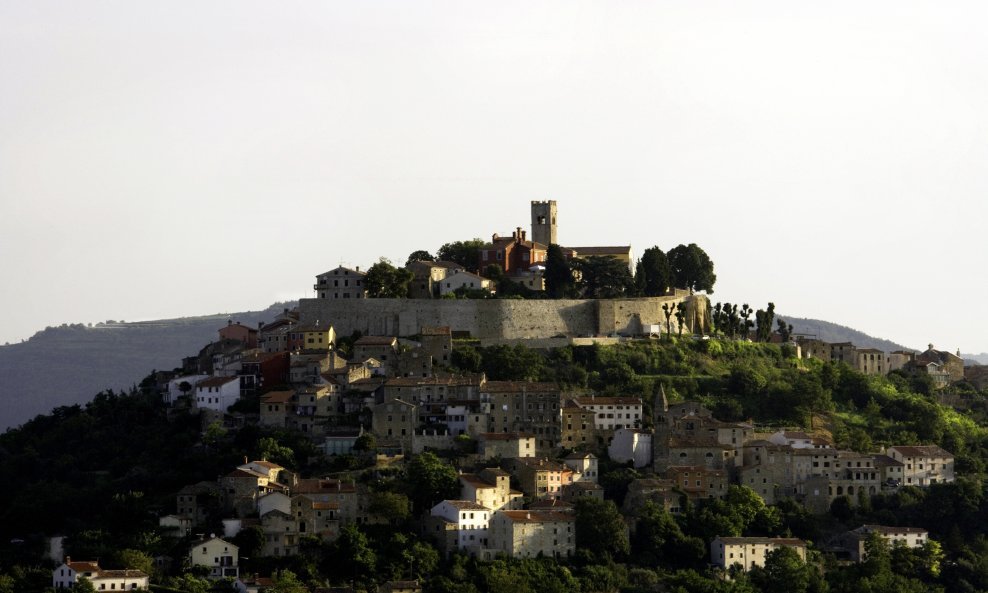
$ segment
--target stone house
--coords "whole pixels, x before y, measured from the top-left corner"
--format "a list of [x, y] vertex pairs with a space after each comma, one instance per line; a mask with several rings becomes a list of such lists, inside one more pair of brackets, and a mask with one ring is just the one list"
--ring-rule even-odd
[[372, 406], [372, 431], [380, 437], [397, 440], [407, 450], [411, 450], [412, 437], [419, 422], [417, 405], [396, 399]]
[[812, 435], [803, 431], [798, 431], [780, 430], [769, 436], [767, 440], [771, 443], [778, 445], [786, 445], [795, 449], [809, 449], [832, 448], [832, 443], [826, 439]]
[[543, 458], [530, 458], [513, 458], [513, 473], [516, 477], [522, 491], [528, 496], [535, 498], [561, 498], [563, 487], [573, 482], [574, 471], [564, 464]]
[[728, 483], [727, 473], [723, 470], [709, 468], [702, 466], [671, 466], [666, 469], [666, 477], [674, 483], [676, 487], [691, 499], [695, 500], [713, 498], [721, 498], [726, 495]]
[[303, 494], [299, 494], [291, 497], [291, 513], [297, 524], [297, 530], [300, 536], [314, 535], [325, 541], [333, 541], [339, 536], [340, 524], [340, 507], [337, 502], [317, 500], [313, 497]]
[[608, 446], [608, 454], [611, 460], [621, 463], [632, 462], [635, 468], [641, 468], [651, 464], [653, 457], [653, 437], [651, 433], [643, 430], [627, 428], [621, 428], [613, 431], [613, 436]]
[[275, 391], [269, 392], [261, 396], [260, 407], [260, 425], [284, 428], [288, 426], [288, 420], [294, 417], [294, 407], [295, 393], [292, 389], [283, 391]]
[[891, 458], [904, 464], [903, 473], [903, 485], [927, 486], [931, 484], [953, 482], [955, 478], [954, 465], [954, 455], [936, 445], [916, 446], [900, 446], [889, 447], [887, 453]]
[[536, 452], [536, 438], [534, 434], [519, 432], [513, 432], [503, 433], [493, 432], [491, 433], [482, 433], [477, 436], [478, 444], [478, 453], [482, 459], [487, 460], [494, 458], [511, 459], [526, 457], [534, 457]]
[[959, 353], [955, 354], [946, 351], [936, 350], [932, 344], [929, 344], [927, 350], [921, 353], [915, 355], [914, 362], [919, 365], [926, 365], [929, 363], [936, 363], [947, 374], [949, 382], [961, 381], [964, 377], [964, 362]]
[[599, 397], [592, 396], [572, 398], [579, 407], [595, 412], [595, 428], [599, 431], [612, 431], [624, 428], [642, 428], [642, 398], [628, 397]]
[[64, 562], [52, 571], [52, 588], [57, 589], [72, 589], [76, 584], [81, 576], [89, 580], [97, 591], [105, 591], [115, 590], [120, 591], [147, 590], [149, 586], [149, 575], [139, 570], [103, 570], [96, 561], [72, 561], [70, 557], [66, 557]]
[[853, 367], [860, 372], [867, 375], [877, 375], [882, 376], [887, 375], [889, 368], [888, 362], [885, 353], [880, 350], [872, 348], [857, 348], [854, 354], [854, 362]]
[[258, 329], [241, 324], [239, 321], [235, 323], [229, 319], [227, 326], [220, 328], [218, 332], [220, 340], [231, 340], [241, 342], [245, 348], [250, 349], [257, 348], [258, 344]]
[[501, 553], [516, 558], [531, 558], [541, 555], [547, 557], [569, 557], [575, 552], [575, 514], [553, 510], [512, 510], [495, 512], [490, 523], [490, 547], [497, 553]]
[[239, 550], [238, 546], [214, 536], [209, 538], [192, 543], [189, 554], [189, 561], [192, 566], [203, 566], [209, 569], [208, 578], [215, 580], [230, 577], [235, 579], [239, 577]]
[[857, 562], [863, 562], [866, 558], [865, 544], [870, 534], [877, 533], [888, 542], [890, 547], [897, 545], [902, 545], [906, 547], [915, 549], [923, 547], [929, 540], [928, 530], [912, 527], [892, 527], [877, 525], [863, 525], [858, 528], [845, 533], [840, 540], [842, 548], [847, 551], [852, 561]]
[[560, 441], [560, 411], [561, 395], [559, 387], [554, 383], [518, 381], [486, 381], [480, 387], [480, 400], [490, 402], [490, 432], [524, 432], [533, 433], [536, 437], [536, 446], [539, 453], [546, 453], [557, 447]]
[[189, 518], [193, 527], [207, 522], [212, 515], [217, 515], [222, 505], [222, 494], [220, 486], [215, 482], [202, 481], [195, 484], [186, 486], [179, 490], [176, 496], [177, 516]]
[[492, 510], [499, 510], [503, 508], [513, 509], [518, 507], [523, 496], [521, 492], [510, 489], [510, 474], [498, 468], [485, 468], [478, 474], [460, 474], [459, 479], [461, 486], [461, 499], [470, 501]]
[[444, 546], [445, 553], [455, 550], [465, 551], [476, 555], [480, 550], [488, 547], [488, 529], [492, 511], [485, 507], [472, 501], [464, 500], [444, 500], [433, 507], [430, 511], [430, 523], [432, 535], [441, 535], [440, 543]]
[[195, 406], [200, 409], [207, 409], [219, 412], [226, 412], [228, 408], [240, 399], [240, 379], [236, 376], [219, 376], [205, 379], [196, 384], [195, 393]]
[[670, 513], [681, 513], [680, 499], [682, 495], [677, 491], [677, 485], [673, 480], [653, 478], [634, 479], [629, 485], [622, 512], [627, 515], [631, 515], [650, 501]]
[[595, 412], [588, 409], [582, 408], [571, 399], [567, 399], [561, 410], [561, 446], [567, 448], [592, 447], [597, 445], [597, 434], [595, 426]]
[[292, 556], [298, 553], [299, 543], [298, 525], [291, 514], [277, 509], [272, 509], [261, 515], [260, 520], [261, 528], [264, 534], [264, 543], [262, 547], [262, 555], [276, 557]]
[[367, 297], [365, 278], [366, 274], [360, 271], [359, 267], [352, 269], [341, 266], [332, 270], [316, 276], [316, 282], [314, 288], [319, 299], [334, 299], [363, 298]]
[[599, 472], [599, 467], [598, 458], [591, 453], [583, 452], [574, 452], [567, 455], [564, 459], [564, 463], [574, 471], [574, 482], [598, 482]]
[[256, 512], [258, 499], [265, 494], [276, 491], [287, 492], [288, 487], [270, 478], [268, 473], [259, 472], [246, 466], [241, 466], [219, 479], [220, 488], [223, 496], [224, 508], [239, 517], [249, 516]]
[[718, 537], [711, 542], [710, 547], [712, 564], [716, 567], [725, 570], [737, 564], [745, 573], [756, 566], [763, 567], [768, 553], [778, 548], [787, 547], [795, 550], [801, 560], [806, 561], [806, 542], [793, 538], [735, 537]]
[[245, 353], [241, 359], [241, 367], [238, 374], [241, 385], [241, 396], [253, 395], [259, 390], [276, 386], [286, 382], [289, 378], [289, 357], [287, 352], [264, 352], [259, 349]]
[[491, 292], [494, 287], [492, 281], [479, 275], [466, 271], [460, 271], [447, 275], [440, 283], [440, 295], [443, 296], [453, 293], [460, 289], [469, 290], [481, 290]]
[[603, 487], [596, 483], [587, 481], [588, 482], [573, 482], [562, 487], [561, 500], [573, 502], [580, 498], [591, 498], [604, 501], [604, 491]]
[[353, 344], [353, 359], [359, 361], [365, 360], [371, 358], [379, 360], [384, 369], [386, 375], [389, 369], [394, 369], [396, 365], [398, 352], [398, 338], [391, 336], [362, 336]]
[[434, 364], [443, 367], [448, 367], [451, 363], [451, 357], [453, 348], [452, 343], [452, 334], [450, 326], [424, 326], [420, 328], [419, 340], [423, 351], [431, 356]]
[[336, 509], [327, 508], [326, 510], [336, 510], [335, 515], [341, 526], [352, 523], [363, 524], [368, 521], [368, 498], [366, 489], [351, 482], [344, 482], [335, 479], [321, 478], [299, 479], [292, 487], [293, 500], [298, 495], [302, 495], [315, 503], [335, 503]]

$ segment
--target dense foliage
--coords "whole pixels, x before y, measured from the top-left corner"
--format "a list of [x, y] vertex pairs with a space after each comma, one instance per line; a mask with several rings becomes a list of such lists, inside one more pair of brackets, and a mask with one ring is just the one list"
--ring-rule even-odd
[[[644, 473], [602, 458], [600, 481], [610, 501], [580, 503], [577, 512], [577, 555], [567, 560], [540, 558], [483, 562], [457, 555], [443, 560], [413, 522], [418, 513], [440, 499], [457, 495], [456, 470], [450, 460], [430, 453], [414, 457], [406, 466], [387, 471], [365, 471], [359, 458], [322, 458], [303, 434], [247, 427], [225, 431], [183, 411], [166, 412], [153, 391], [150, 378], [130, 393], [101, 392], [86, 406], [63, 407], [0, 436], [0, 471], [16, 481], [16, 487], [0, 490], [0, 591], [44, 591], [50, 584], [50, 563], [41, 559], [46, 535], [67, 535], [67, 552], [78, 558], [98, 558], [105, 568], [139, 567], [154, 572], [154, 556], [183, 556], [186, 542], [157, 527], [157, 516], [174, 511], [174, 495], [182, 486], [215, 478], [249, 457], [268, 456], [307, 476], [343, 470], [368, 486], [371, 524], [344, 528], [337, 542], [303, 541], [299, 556], [262, 559], [248, 553], [247, 569], [276, 576], [276, 591], [297, 591], [304, 586], [351, 583], [363, 588], [391, 579], [420, 578], [428, 591], [738, 591], [988, 591], [988, 489], [982, 479], [988, 460], [985, 394], [968, 391], [954, 395], [956, 408], [943, 406], [923, 378], [897, 373], [884, 377], [867, 377], [841, 364], [798, 360], [790, 346], [745, 341], [674, 339], [538, 351], [518, 346], [456, 346], [453, 363], [462, 370], [487, 372], [490, 379], [528, 379], [557, 382], [569, 388], [592, 388], [599, 394], [642, 395], [650, 407], [654, 395], [699, 399], [720, 418], [830, 429], [839, 446], [865, 451], [895, 443], [937, 443], [956, 453], [961, 480], [924, 489], [904, 487], [855, 506], [839, 498], [829, 515], [813, 515], [790, 498], [770, 507], [746, 487], [732, 486], [724, 499], [688, 504], [675, 516], [653, 503], [619, 514], [629, 482]], [[917, 526], [927, 529], [937, 544], [914, 550], [870, 544], [868, 562], [846, 567], [815, 551], [806, 565], [785, 551], [772, 555], [765, 567], [723, 582], [706, 572], [709, 541], [717, 535], [793, 536], [808, 539], [821, 550], [832, 536], [865, 523]], [[179, 591], [205, 591], [209, 585], [193, 571], [160, 576], [159, 582]], [[244, 550], [260, 549], [258, 530], [247, 529], [237, 539]], [[361, 442], [362, 451], [376, 447], [369, 437]], [[220, 531], [218, 515], [207, 527]]]

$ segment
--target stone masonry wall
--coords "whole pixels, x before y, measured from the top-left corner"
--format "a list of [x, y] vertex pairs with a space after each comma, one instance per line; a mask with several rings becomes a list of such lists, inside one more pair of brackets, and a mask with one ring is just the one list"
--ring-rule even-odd
[[681, 301], [687, 301], [689, 313], [684, 334], [700, 327], [705, 333], [709, 328], [708, 320], [709, 302], [704, 295], [678, 295], [665, 297], [600, 300], [576, 300], [466, 299], [462, 300], [420, 299], [301, 299], [299, 306], [302, 323], [330, 322], [338, 335], [347, 336], [358, 330], [365, 335], [411, 336], [417, 334], [422, 326], [449, 326], [452, 330], [469, 332], [472, 337], [487, 340], [545, 339], [556, 336], [579, 337], [617, 333], [625, 335], [640, 335], [642, 324], [664, 324], [665, 320], [661, 307], [664, 302], [672, 306]]

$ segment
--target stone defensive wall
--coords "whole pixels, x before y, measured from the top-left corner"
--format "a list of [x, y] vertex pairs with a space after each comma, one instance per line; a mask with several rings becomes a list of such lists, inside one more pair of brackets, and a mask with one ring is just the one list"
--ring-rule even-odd
[[[422, 326], [449, 326], [451, 330], [483, 341], [528, 340], [561, 337], [573, 338], [617, 334], [630, 336], [643, 334], [643, 325], [656, 324], [666, 327], [662, 304], [673, 306], [682, 301], [687, 303], [687, 317], [683, 333], [708, 332], [710, 304], [706, 296], [679, 293], [673, 296], [639, 298], [584, 300], [462, 299], [301, 299], [299, 305], [302, 324], [330, 322], [338, 335], [347, 336], [358, 330], [364, 335], [412, 336], [418, 334]], [[677, 331], [676, 319], [672, 317], [673, 331]]]

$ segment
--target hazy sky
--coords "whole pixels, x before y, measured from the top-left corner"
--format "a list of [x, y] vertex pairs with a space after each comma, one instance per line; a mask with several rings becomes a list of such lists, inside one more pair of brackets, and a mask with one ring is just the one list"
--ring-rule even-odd
[[988, 276], [984, 269], [988, 212], [988, 4], [981, 2], [631, 2], [383, 2], [179, 2], [0, 0], [0, 343], [25, 338], [47, 325], [115, 319], [135, 320], [264, 308], [276, 300], [311, 296], [314, 276], [339, 264], [368, 266], [382, 255], [402, 264], [410, 251], [529, 226], [529, 201], [555, 198], [559, 204], [559, 239], [562, 244], [631, 244], [638, 255], [647, 247], [696, 242], [712, 256], [718, 277], [713, 301], [776, 303], [779, 312], [832, 321], [911, 346], [988, 352]]

